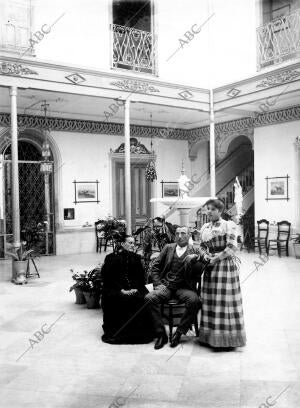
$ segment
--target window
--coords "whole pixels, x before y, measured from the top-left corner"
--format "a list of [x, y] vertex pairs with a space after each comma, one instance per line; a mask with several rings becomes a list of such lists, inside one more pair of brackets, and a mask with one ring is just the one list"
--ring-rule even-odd
[[26, 50], [30, 45], [29, 41], [31, 28], [31, 0], [0, 0], [0, 48], [3, 50], [19, 53]]
[[153, 74], [156, 73], [155, 58], [156, 43], [154, 35], [153, 22], [153, 5], [151, 1], [147, 0], [113, 0], [112, 11], [113, 18], [112, 31], [113, 42], [112, 57], [112, 67]]

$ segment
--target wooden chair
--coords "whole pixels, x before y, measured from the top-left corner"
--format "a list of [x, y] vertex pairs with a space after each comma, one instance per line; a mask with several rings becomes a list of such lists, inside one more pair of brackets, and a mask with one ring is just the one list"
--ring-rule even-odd
[[269, 250], [277, 250], [278, 252], [278, 256], [281, 257], [281, 252], [284, 251], [286, 252], [286, 256], [289, 256], [289, 252], [288, 245], [290, 237], [290, 235], [291, 223], [287, 221], [282, 221], [277, 223], [278, 230], [277, 235], [277, 239], [272, 239], [268, 241], [267, 255], [269, 255]]
[[254, 221], [253, 223], [252, 217], [245, 216], [243, 219], [243, 224], [244, 238], [240, 248], [241, 252], [245, 247], [247, 249], [248, 253], [253, 249], [254, 251], [255, 247], [254, 227]]
[[[182, 311], [178, 311], [186, 306], [184, 303], [180, 302], [180, 299], [172, 298], [166, 302], [161, 304], [161, 315], [167, 320], [169, 328], [169, 340], [171, 341], [173, 333], [173, 328], [177, 326], [174, 321], [177, 317], [178, 320], [182, 315]], [[201, 277], [205, 269], [209, 262], [200, 265], [194, 273], [198, 274], [197, 275], [197, 280], [194, 289], [200, 299], [201, 287]], [[193, 324], [195, 329], [195, 333], [198, 338], [199, 334], [198, 313], [194, 320]], [[168, 313], [165, 313], [165, 307], [168, 307]]]
[[104, 229], [103, 231], [105, 224], [104, 226], [103, 221], [99, 220], [100, 221], [95, 222], [96, 245], [96, 251], [97, 253], [102, 251], [102, 246], [104, 246], [104, 252], [106, 252], [108, 246], [111, 246], [113, 250], [115, 249], [114, 242], [114, 240], [106, 235]]
[[255, 238], [255, 243], [254, 247], [258, 247], [259, 251], [260, 256], [262, 252], [262, 249], [265, 249], [266, 253], [268, 253], [268, 246], [269, 226], [269, 221], [265, 219], [262, 219], [257, 221], [258, 230], [258, 234]]
[[[182, 316], [182, 310], [178, 310], [185, 307], [184, 303], [180, 302], [180, 300], [175, 298], [172, 298], [166, 302], [161, 304], [161, 313], [162, 317], [166, 319], [168, 323], [169, 329], [169, 341], [171, 341], [173, 333], [173, 328], [177, 326], [177, 324], [175, 324], [175, 319], [180, 319]], [[195, 333], [198, 338], [199, 335], [198, 313], [194, 320], [193, 324], [195, 329]], [[201, 285], [200, 281], [199, 283], [198, 281], [196, 291], [199, 297], [200, 297]], [[165, 307], [167, 307], [169, 311], [165, 312], [165, 311]]]
[[104, 245], [105, 234], [103, 230], [102, 229], [104, 226], [104, 224], [100, 221], [95, 222], [95, 226], [96, 242], [96, 250], [97, 254], [99, 251], [101, 254], [101, 250], [103, 243]]

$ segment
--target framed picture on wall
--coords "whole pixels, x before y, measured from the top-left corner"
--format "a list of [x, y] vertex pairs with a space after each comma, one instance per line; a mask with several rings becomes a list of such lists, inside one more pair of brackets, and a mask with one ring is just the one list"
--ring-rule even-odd
[[94, 202], [98, 203], [100, 202], [98, 196], [98, 184], [99, 184], [98, 180], [94, 181], [74, 181], [75, 194], [75, 198], [74, 202], [75, 204], [79, 203], [83, 203]]
[[178, 182], [167, 182], [161, 181], [162, 187], [162, 198], [167, 197], [178, 197], [179, 195], [179, 187]]
[[73, 208], [64, 208], [64, 220], [74, 220], [75, 218], [75, 209]]
[[266, 200], [289, 200], [288, 183], [289, 176], [288, 175], [284, 177], [266, 177]]

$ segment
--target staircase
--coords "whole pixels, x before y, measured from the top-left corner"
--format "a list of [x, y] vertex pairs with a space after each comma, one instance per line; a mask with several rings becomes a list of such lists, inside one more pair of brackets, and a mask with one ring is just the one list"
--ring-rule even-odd
[[[241, 185], [243, 194], [243, 213], [246, 213], [254, 201], [254, 169], [252, 164], [245, 167], [237, 176]], [[225, 211], [230, 217], [237, 214], [236, 206], [234, 202], [234, 189], [235, 177], [229, 181], [221, 190], [217, 192], [217, 196], [223, 200], [225, 204]]]
[[[243, 207], [242, 207], [244, 215], [249, 215], [249, 210], [253, 207], [254, 199], [254, 169], [252, 164], [243, 169], [237, 176], [241, 185], [243, 193]], [[230, 219], [237, 214], [236, 206], [234, 202], [234, 189], [235, 177], [233, 177], [222, 189], [218, 191], [216, 195], [224, 201], [225, 205], [224, 211], [223, 215], [224, 219]], [[206, 212], [199, 209], [197, 212], [197, 229], [200, 229], [202, 225], [208, 221], [207, 217]]]
[[[234, 150], [224, 159], [216, 165], [216, 186], [217, 196], [223, 199], [225, 203], [225, 213], [227, 213], [229, 217], [236, 214], [236, 210], [234, 202], [234, 187], [235, 177], [238, 176], [240, 183], [242, 187], [244, 196], [243, 201], [243, 209], [245, 213], [254, 201], [254, 180], [253, 157], [252, 147], [247, 144], [242, 144]], [[193, 189], [190, 192], [190, 196], [210, 196], [210, 183], [209, 172], [207, 171], [203, 176], [199, 183], [194, 185]], [[196, 215], [196, 210], [192, 210], [190, 216], [191, 226], [195, 226], [194, 221], [197, 217], [197, 226], [199, 226], [206, 222], [206, 215], [199, 212]], [[175, 213], [176, 209], [172, 208], [163, 213], [166, 219]], [[195, 178], [201, 178], [201, 174], [197, 174]]]
[[[218, 192], [233, 179], [247, 166], [253, 163], [253, 152], [251, 147], [247, 144], [242, 144], [234, 150], [232, 152], [216, 165], [216, 191]], [[203, 176], [202, 179], [198, 185], [197, 183], [189, 195], [196, 196], [210, 196], [210, 178], [205, 179]], [[202, 175], [200, 173], [197, 177]], [[246, 156], [246, 162], [244, 161]], [[209, 177], [209, 172], [207, 174]]]

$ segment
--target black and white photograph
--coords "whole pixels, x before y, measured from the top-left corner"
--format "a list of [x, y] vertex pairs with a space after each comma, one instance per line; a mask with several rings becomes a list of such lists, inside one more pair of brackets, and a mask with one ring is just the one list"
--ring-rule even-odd
[[0, 393], [0, 408], [300, 408], [300, 13], [300, 0], [0, 0]]

